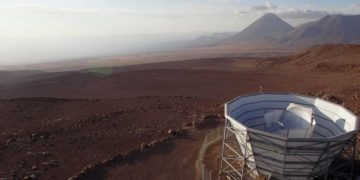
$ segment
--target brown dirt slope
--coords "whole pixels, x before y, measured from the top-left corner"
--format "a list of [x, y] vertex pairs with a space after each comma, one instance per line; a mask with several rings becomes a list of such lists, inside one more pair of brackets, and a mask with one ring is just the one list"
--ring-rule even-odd
[[355, 72], [360, 72], [360, 45], [350, 45], [330, 44], [326, 44], [328, 45], [315, 46], [306, 50], [306, 51], [300, 53], [292, 56], [276, 58], [270, 58], [265, 61], [260, 63], [257, 67], [266, 68], [272, 67], [270, 68], [290, 69], [309, 70], [323, 72], [340, 72], [344, 73]]

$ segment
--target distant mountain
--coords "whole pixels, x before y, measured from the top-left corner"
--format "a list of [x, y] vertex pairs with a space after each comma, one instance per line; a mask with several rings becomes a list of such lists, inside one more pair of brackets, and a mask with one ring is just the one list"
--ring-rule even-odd
[[215, 44], [223, 40], [224, 40], [234, 34], [235, 33], [230, 33], [225, 32], [221, 33], [216, 33], [208, 35], [201, 36], [196, 39], [189, 44], [192, 46], [207, 46]]
[[270, 13], [267, 13], [240, 32], [232, 36], [231, 36], [224, 41], [224, 43], [238, 43], [245, 42], [262, 41], [264, 40], [273, 38], [274, 36], [281, 35], [281, 33], [286, 33], [294, 29], [293, 27], [274, 14]]
[[31, 76], [43, 73], [44, 72], [38, 71], [34, 71], [28, 70], [30, 71], [0, 71], [0, 85], [7, 83], [15, 83], [13, 82], [20, 80], [18, 79], [23, 79], [28, 77]]
[[330, 43], [353, 44], [360, 43], [360, 15], [329, 15], [319, 20], [314, 22], [307, 23], [295, 29], [281, 37], [277, 39], [277, 42], [290, 44], [296, 46], [307, 46], [323, 44]]
[[203, 45], [210, 46], [232, 44], [243, 44], [260, 48], [290, 48], [294, 49], [301, 48], [307, 48], [312, 46], [331, 43], [340, 44], [360, 44], [360, 15], [329, 15], [317, 21], [307, 23], [295, 28], [290, 25], [274, 14], [269, 13], [264, 15], [240, 32], [236, 34], [228, 36], [220, 34], [216, 36], [206, 36], [198, 38], [197, 41], [199, 46]]
[[50, 73], [42, 71], [30, 70], [20, 70], [18, 71], [0, 71], [0, 87], [3, 86], [8, 85], [12, 85], [26, 82], [30, 82], [45, 79], [49, 79], [62, 76], [67, 74], [71, 73], [70, 71], [66, 72], [58, 72]]

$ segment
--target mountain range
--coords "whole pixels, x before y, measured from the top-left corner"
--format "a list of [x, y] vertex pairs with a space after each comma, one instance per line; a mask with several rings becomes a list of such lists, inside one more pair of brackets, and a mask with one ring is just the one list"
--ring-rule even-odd
[[207, 46], [215, 44], [218, 42], [223, 40], [233, 35], [234, 33], [223, 32], [221, 33], [216, 33], [208, 35], [204, 35], [197, 38], [192, 42], [190, 46], [196, 46], [194, 47], [201, 46]]
[[[273, 13], [267, 13], [238, 33], [232, 34], [225, 34], [224, 32], [220, 38], [217, 34], [205, 37], [208, 39], [212, 39], [212, 41], [201, 45], [209, 45], [211, 46], [218, 45], [258, 43], [264, 46], [293, 47], [308, 47], [316, 45], [331, 43], [342, 44], [360, 44], [360, 15], [328, 15], [316, 21], [306, 23], [297, 27], [293, 27]], [[193, 44], [199, 45], [199, 39], [196, 39]]]
[[277, 42], [283, 42], [287, 43], [291, 45], [308, 45], [306, 44], [315, 45], [324, 44], [328, 43], [347, 44], [356, 44], [360, 43], [360, 15], [329, 15], [317, 21], [304, 24], [285, 34], [281, 37], [277, 38]]

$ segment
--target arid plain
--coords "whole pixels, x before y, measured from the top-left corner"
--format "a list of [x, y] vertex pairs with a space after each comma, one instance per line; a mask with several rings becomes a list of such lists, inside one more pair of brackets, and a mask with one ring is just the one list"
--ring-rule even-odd
[[38, 74], [11, 84], [5, 83], [0, 86], [0, 113], [1, 117], [0, 132], [0, 177], [11, 179], [127, 179], [195, 179], [199, 177], [196, 164], [200, 147], [206, 133], [211, 129], [223, 124], [223, 104], [234, 97], [248, 93], [255, 93], [261, 90], [268, 92], [287, 92], [309, 94], [327, 99], [344, 105], [358, 115], [360, 114], [360, 79], [360, 45], [341, 45], [329, 44], [311, 48], [288, 56], [274, 57], [249, 57], [207, 58], [182, 61], [156, 63], [132, 66], [89, 69], [62, 73]]

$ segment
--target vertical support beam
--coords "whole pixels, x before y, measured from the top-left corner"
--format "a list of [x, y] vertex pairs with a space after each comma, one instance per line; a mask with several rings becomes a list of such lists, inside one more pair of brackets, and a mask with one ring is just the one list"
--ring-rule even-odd
[[225, 115], [225, 123], [223, 137], [222, 147], [221, 152], [221, 156], [220, 169], [219, 173], [221, 174], [219, 174], [220, 176], [223, 172], [223, 163], [224, 151], [227, 134], [228, 129], [227, 131], [228, 122], [229, 123], [227, 118], [226, 117]]
[[[249, 178], [258, 175], [252, 174], [255, 169], [250, 168], [247, 164], [248, 159], [253, 156], [249, 146], [249, 137], [246, 130], [242, 130], [234, 129], [230, 123], [229, 119], [226, 119], [224, 133], [222, 148], [221, 153], [221, 161], [220, 168], [221, 168], [219, 176], [222, 175], [226, 175], [230, 179], [234, 179], [241, 180], [248, 176]], [[242, 138], [243, 144], [240, 145], [237, 138]]]
[[359, 133], [356, 133], [354, 137], [354, 139], [352, 145], [353, 146], [352, 149], [352, 155], [351, 159], [352, 157], [351, 164], [351, 169], [350, 178], [352, 179], [354, 176], [354, 162], [356, 154], [357, 142], [357, 134]]
[[225, 124], [224, 134], [222, 147], [221, 154], [221, 165], [220, 175], [226, 175], [231, 179], [243, 179], [242, 166], [240, 165], [244, 164], [244, 159], [243, 155], [239, 149], [239, 147], [234, 147], [238, 145], [236, 139], [236, 135], [234, 131], [232, 130], [232, 126], [228, 119], [226, 119]]
[[[248, 156], [248, 132], [245, 132], [245, 134], [244, 134], [245, 138], [245, 142], [244, 155], [244, 159], [242, 167], [242, 173], [243, 175], [247, 172], [244, 172], [245, 168], [246, 168], [246, 164]], [[244, 133], [244, 132], [243, 132], [240, 133]]]
[[330, 164], [328, 159], [330, 159], [328, 157], [329, 153], [328, 149], [330, 144], [328, 141], [325, 149], [325, 152], [324, 152], [326, 155], [324, 159], [326, 159], [325, 169], [326, 167], [325, 171], [325, 179], [328, 179], [328, 171]]

